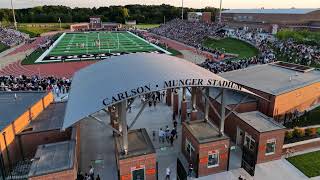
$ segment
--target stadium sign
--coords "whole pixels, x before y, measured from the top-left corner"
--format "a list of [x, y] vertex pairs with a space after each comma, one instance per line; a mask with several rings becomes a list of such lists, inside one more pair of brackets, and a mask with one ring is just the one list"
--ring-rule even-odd
[[184, 87], [211, 87], [226, 88], [235, 90], [240, 91], [242, 90], [242, 86], [230, 81], [225, 80], [209, 79], [182, 79], [180, 80], [172, 80], [164, 81], [163, 84], [148, 84], [137, 87], [126, 91], [120, 92], [110, 97], [105, 98], [102, 103], [106, 106], [131, 98], [153, 92], [158, 91], [169, 89], [172, 89]]

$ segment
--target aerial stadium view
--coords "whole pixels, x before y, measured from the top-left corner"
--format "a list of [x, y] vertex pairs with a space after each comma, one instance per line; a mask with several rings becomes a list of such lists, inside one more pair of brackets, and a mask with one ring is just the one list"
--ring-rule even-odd
[[183, 180], [277, 180], [288, 179], [293, 180], [320, 179], [320, 0], [267, 0], [203, 0], [199, 1], [189, 0], [172, 1], [162, 0], [125, 0], [121, 1], [49, 0], [34, 1], [2, 0], [0, 6], [0, 180]]

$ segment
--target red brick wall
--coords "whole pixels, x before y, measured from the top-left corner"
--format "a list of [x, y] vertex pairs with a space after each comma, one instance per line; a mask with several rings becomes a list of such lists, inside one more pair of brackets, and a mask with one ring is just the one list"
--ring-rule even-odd
[[120, 176], [120, 180], [131, 180], [131, 176], [132, 176], [131, 172], [131, 168], [141, 166], [139, 167], [144, 166], [145, 170], [146, 180], [156, 180], [156, 154], [146, 154], [148, 155], [144, 155], [136, 157], [126, 159], [122, 160], [119, 160], [118, 169], [119, 167]]
[[[267, 132], [260, 135], [259, 144], [259, 149], [258, 153], [257, 164], [275, 160], [280, 159], [282, 155], [282, 151], [284, 140], [285, 132], [284, 128], [283, 130], [279, 130], [275, 131]], [[269, 155], [267, 155], [265, 154], [266, 150], [266, 145], [268, 140], [270, 140], [271, 139], [276, 139], [276, 147], [275, 154]]]
[[[228, 155], [230, 139], [226, 139], [224, 140], [218, 141], [210, 143], [204, 144], [200, 144], [199, 153], [199, 162], [198, 175], [199, 177], [217, 173], [222, 172], [227, 170], [228, 162]], [[209, 151], [218, 151], [219, 153], [219, 166], [211, 168], [208, 168], [208, 155]]]
[[[228, 160], [229, 139], [203, 144], [199, 144], [195, 137], [188, 130], [185, 123], [183, 123], [182, 132], [182, 137], [181, 150], [183, 155], [185, 156], [189, 163], [191, 163], [194, 165], [194, 169], [197, 170], [198, 168], [198, 173], [197, 173], [199, 177], [208, 175], [213, 174], [227, 170]], [[219, 151], [219, 166], [210, 168], [209, 169], [207, 165], [208, 161], [208, 155], [209, 151], [217, 151], [215, 150]], [[190, 142], [195, 149], [195, 151], [194, 156], [190, 160], [188, 153], [185, 149], [186, 138]], [[197, 156], [199, 156], [198, 163], [197, 160]]]
[[77, 177], [77, 173], [76, 169], [71, 169], [73, 170], [63, 171], [59, 172], [45, 175], [41, 176], [38, 176], [29, 178], [29, 180], [75, 180]]

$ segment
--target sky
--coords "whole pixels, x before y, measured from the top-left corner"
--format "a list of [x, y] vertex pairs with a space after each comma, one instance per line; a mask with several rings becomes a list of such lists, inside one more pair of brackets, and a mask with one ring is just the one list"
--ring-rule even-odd
[[[13, 0], [14, 8], [24, 8], [42, 5], [63, 5], [73, 7], [95, 7], [115, 5], [138, 4], [166, 4], [170, 4], [176, 6], [181, 6], [182, 0]], [[292, 7], [299, 8], [320, 8], [320, 0], [223, 0], [223, 8], [233, 9], [238, 8], [292, 8]], [[220, 0], [184, 0], [184, 6], [189, 7], [198, 8], [202, 8], [208, 6], [215, 7], [219, 7]], [[10, 0], [0, 0], [0, 8], [10, 8]]]

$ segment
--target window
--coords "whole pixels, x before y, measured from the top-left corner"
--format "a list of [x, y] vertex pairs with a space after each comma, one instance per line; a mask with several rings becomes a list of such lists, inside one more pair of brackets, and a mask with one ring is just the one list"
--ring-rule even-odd
[[271, 155], [275, 153], [276, 141], [275, 139], [270, 139], [272, 140], [268, 140], [266, 146], [266, 155]]
[[189, 139], [186, 139], [185, 148], [185, 149], [188, 153], [190, 159], [191, 158], [194, 151], [195, 150], [191, 143], [187, 140]]
[[246, 131], [245, 135], [245, 139], [244, 146], [248, 148], [249, 150], [254, 151], [255, 149], [255, 140], [251, 137], [253, 136], [249, 135]]
[[219, 152], [217, 151], [213, 151], [215, 152], [209, 152], [208, 157], [208, 168], [216, 167], [219, 166]]

